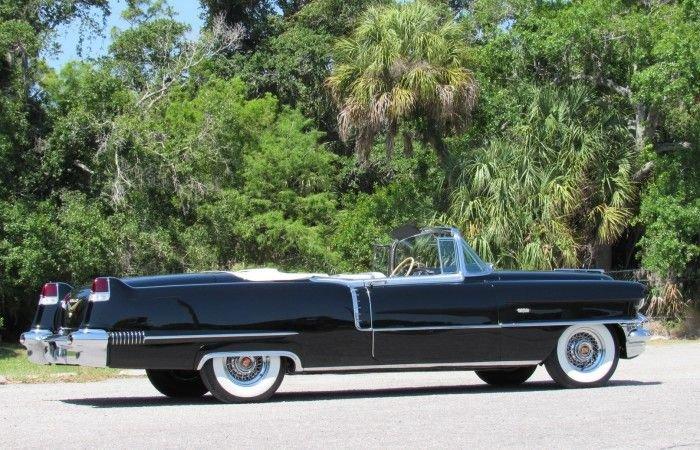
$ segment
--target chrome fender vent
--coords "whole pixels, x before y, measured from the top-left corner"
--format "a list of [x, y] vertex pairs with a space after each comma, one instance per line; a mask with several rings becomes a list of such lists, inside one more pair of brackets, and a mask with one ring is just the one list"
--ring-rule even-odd
[[144, 331], [120, 331], [118, 332], [109, 332], [109, 343], [112, 345], [140, 345], [144, 343]]

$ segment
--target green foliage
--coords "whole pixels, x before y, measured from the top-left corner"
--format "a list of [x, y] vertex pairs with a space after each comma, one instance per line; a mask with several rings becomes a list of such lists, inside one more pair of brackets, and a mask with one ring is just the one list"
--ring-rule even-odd
[[687, 152], [655, 156], [653, 160], [655, 167], [655, 176], [645, 189], [636, 223], [645, 225], [645, 232], [638, 243], [643, 267], [652, 272], [650, 277], [652, 294], [646, 311], [652, 315], [676, 319], [684, 315], [686, 306], [694, 302], [697, 306], [700, 274], [700, 167], [697, 155]]
[[186, 43], [184, 35], [188, 31], [189, 27], [170, 18], [164, 17], [148, 21], [136, 27], [114, 33], [110, 51], [114, 59], [114, 67], [121, 77], [136, 89], [143, 89], [150, 80], [157, 79], [161, 75], [159, 71], [165, 68], [182, 52], [182, 48]]
[[[246, 31], [243, 45], [245, 50], [252, 50], [264, 39], [275, 33], [276, 17], [275, 2], [284, 7], [289, 1], [282, 0], [278, 2], [270, 0], [199, 0], [206, 12], [205, 17], [208, 24], [212, 24], [217, 16], [222, 16], [229, 23], [242, 25]], [[288, 3], [296, 3], [294, 0]]]
[[393, 151], [393, 140], [402, 122], [421, 123], [425, 139], [434, 146], [440, 160], [444, 165], [447, 155], [442, 139], [446, 132], [465, 123], [471, 111], [476, 95], [476, 85], [471, 71], [466, 68], [468, 50], [462, 41], [462, 30], [451, 17], [449, 10], [421, 0], [408, 3], [369, 8], [362, 18], [352, 36], [337, 43], [334, 69], [327, 82], [340, 108], [338, 123], [341, 137], [346, 140], [354, 137], [357, 156], [361, 164], [365, 164], [376, 134], [387, 132], [387, 152], [390, 157]]
[[407, 223], [430, 224], [434, 222], [435, 211], [439, 209], [441, 188], [444, 181], [444, 173], [438, 169], [435, 156], [430, 150], [420, 146], [411, 158], [398, 157], [391, 161], [385, 161], [379, 156], [372, 163], [371, 167], [388, 168], [384, 182], [378, 184], [371, 193], [347, 193], [342, 200], [342, 209], [337, 213], [332, 239], [333, 246], [340, 254], [342, 258], [338, 268], [343, 271], [366, 270], [371, 266], [373, 254], [373, 243], [386, 244], [390, 230]]
[[[501, 266], [541, 269], [565, 266], [575, 267], [591, 260], [591, 248], [585, 248], [586, 244], [610, 244], [620, 237], [632, 215], [631, 205], [635, 197], [635, 186], [631, 178], [636, 163], [628, 137], [618, 118], [600, 109], [592, 98], [590, 90], [578, 86], [563, 90], [537, 88], [524, 98], [530, 104], [505, 135], [495, 140], [465, 160], [459, 180], [452, 194], [447, 221], [457, 225], [472, 239], [478, 253]], [[601, 122], [610, 123], [606, 130], [595, 126]]]
[[[655, 312], [671, 316], [682, 315], [681, 307], [697, 297], [699, 261], [698, 149], [700, 133], [700, 11], [697, 1], [643, 2], [584, 0], [576, 2], [537, 2], [518, 0], [437, 1], [342, 0], [200, 1], [207, 26], [197, 40], [188, 39], [188, 26], [175, 20], [174, 8], [162, 0], [129, 0], [124, 17], [129, 27], [114, 32], [109, 54], [97, 60], [71, 63], [55, 72], [40, 57], [54, 51], [56, 27], [78, 21], [82, 33], [101, 33], [100, 18], [108, 9], [107, 0], [34, 0], [0, 3], [0, 311], [7, 335], [23, 330], [31, 316], [41, 284], [52, 279], [79, 285], [98, 275], [134, 275], [270, 265], [281, 268], [331, 272], [370, 269], [374, 242], [386, 242], [388, 230], [405, 223], [459, 225], [483, 257], [505, 267], [536, 268], [597, 264], [600, 248], [613, 248], [612, 265], [628, 268], [640, 266], [653, 272]], [[341, 140], [340, 135], [356, 144], [362, 167]]]
[[645, 234], [638, 244], [641, 250], [641, 260], [644, 267], [668, 278], [674, 279], [682, 275], [691, 280], [697, 280], [700, 260], [700, 163], [696, 155], [688, 153], [672, 154], [655, 157], [655, 176], [645, 189], [637, 221], [645, 225]]

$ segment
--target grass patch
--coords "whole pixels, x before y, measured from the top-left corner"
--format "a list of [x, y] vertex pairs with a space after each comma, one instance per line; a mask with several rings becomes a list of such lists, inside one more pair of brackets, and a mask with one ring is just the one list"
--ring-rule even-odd
[[117, 369], [103, 368], [96, 368], [77, 366], [43, 365], [34, 364], [27, 359], [26, 352], [23, 346], [4, 344], [0, 346], [0, 376], [5, 378], [11, 383], [36, 383], [59, 382], [81, 382], [98, 381], [119, 376], [121, 372]]

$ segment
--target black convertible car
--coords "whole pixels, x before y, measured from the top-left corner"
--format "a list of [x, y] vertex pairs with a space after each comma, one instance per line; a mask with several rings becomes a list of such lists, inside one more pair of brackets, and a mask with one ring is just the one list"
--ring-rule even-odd
[[47, 283], [43, 288], [32, 328], [20, 337], [31, 361], [41, 364], [66, 364], [122, 368], [145, 368], [152, 384], [163, 394], [174, 397], [199, 396], [209, 392], [223, 402], [263, 401], [275, 393], [285, 374], [302, 374], [422, 370], [475, 370], [480, 378], [491, 385], [515, 385], [525, 382], [539, 364], [544, 364], [551, 377], [562, 387], [602, 386], [612, 376], [620, 358], [634, 358], [642, 352], [650, 334], [643, 328], [644, 317], [637, 312], [645, 298], [645, 287], [635, 282], [616, 281], [598, 270], [559, 270], [544, 272], [495, 271], [481, 260], [454, 228], [431, 228], [402, 233], [389, 248], [385, 272], [331, 275], [307, 273], [287, 273], [266, 269], [128, 278], [99, 277], [90, 288], [75, 289], [64, 283]]

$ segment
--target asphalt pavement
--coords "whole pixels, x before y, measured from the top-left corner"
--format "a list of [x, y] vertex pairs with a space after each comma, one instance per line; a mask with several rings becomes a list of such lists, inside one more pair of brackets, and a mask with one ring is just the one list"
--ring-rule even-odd
[[340, 375], [287, 376], [276, 396], [265, 404], [223, 405], [210, 396], [194, 401], [173, 401], [158, 394], [144, 377], [80, 384], [0, 385], [0, 448], [191, 448], [214, 447], [266, 448], [427, 448], [481, 448], [488, 447], [569, 448], [700, 448], [700, 342], [651, 345], [644, 354], [633, 360], [622, 360], [608, 387], [569, 391], [557, 388], [541, 366], [529, 381], [518, 389], [495, 389], [483, 384], [471, 371]]

